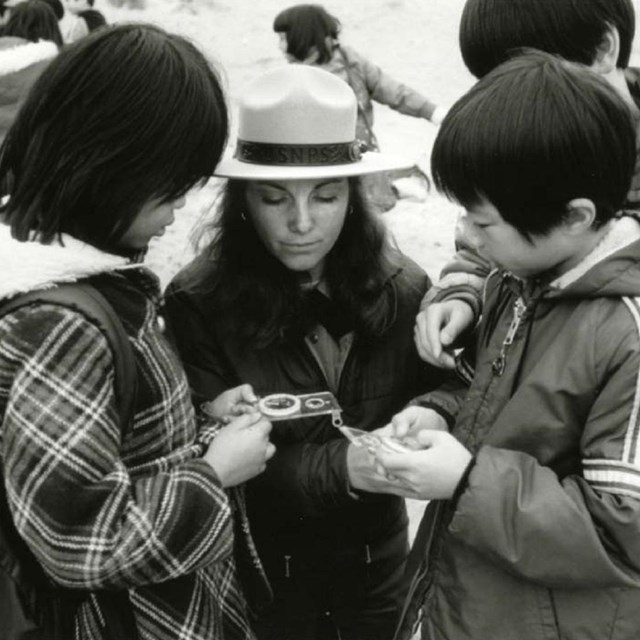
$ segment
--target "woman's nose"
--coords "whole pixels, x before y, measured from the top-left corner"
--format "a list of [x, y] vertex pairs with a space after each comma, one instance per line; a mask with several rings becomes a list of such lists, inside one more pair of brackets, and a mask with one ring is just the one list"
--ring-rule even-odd
[[302, 234], [307, 233], [313, 226], [313, 222], [309, 208], [306, 203], [294, 203], [293, 208], [292, 215], [289, 222], [289, 226], [292, 231]]

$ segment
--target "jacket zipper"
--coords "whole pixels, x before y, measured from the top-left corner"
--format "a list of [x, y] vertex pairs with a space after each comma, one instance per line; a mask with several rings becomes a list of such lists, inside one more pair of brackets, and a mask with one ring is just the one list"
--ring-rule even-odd
[[495, 375], [500, 376], [503, 374], [506, 364], [508, 349], [513, 342], [517, 331], [527, 308], [522, 298], [518, 297], [514, 303], [512, 319], [505, 337], [501, 346], [500, 352], [498, 356], [492, 363], [492, 370]]

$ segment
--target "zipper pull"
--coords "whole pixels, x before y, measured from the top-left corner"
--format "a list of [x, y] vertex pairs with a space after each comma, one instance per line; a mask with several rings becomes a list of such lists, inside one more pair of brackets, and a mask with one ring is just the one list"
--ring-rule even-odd
[[502, 344], [499, 356], [492, 362], [492, 369], [495, 375], [500, 376], [502, 375], [506, 366], [507, 348], [513, 343], [517, 330], [526, 311], [526, 305], [521, 297], [518, 297], [514, 303], [513, 316], [506, 335]]
[[286, 555], [284, 556], [285, 564], [285, 576], [286, 578], [290, 578], [290, 563], [291, 555]]

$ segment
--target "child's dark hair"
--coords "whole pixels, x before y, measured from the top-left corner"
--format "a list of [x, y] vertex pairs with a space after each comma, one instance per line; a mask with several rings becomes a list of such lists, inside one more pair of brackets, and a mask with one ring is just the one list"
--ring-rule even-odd
[[459, 31], [460, 48], [465, 64], [475, 77], [480, 78], [509, 58], [514, 48], [528, 47], [559, 55], [568, 60], [588, 65], [593, 64], [607, 31], [613, 27], [619, 32], [620, 48], [617, 66], [624, 69], [628, 66], [635, 29], [635, 16], [632, 0], [467, 0], [462, 15]]
[[596, 226], [605, 223], [623, 206], [635, 165], [635, 131], [629, 108], [609, 83], [587, 68], [539, 51], [526, 50], [481, 79], [468, 93], [458, 100], [445, 117], [435, 141], [432, 154], [432, 172], [437, 189], [469, 209], [485, 200], [496, 207], [502, 217], [525, 237], [545, 234], [562, 222], [568, 203], [575, 198], [587, 198], [593, 201], [597, 209]]
[[107, 25], [106, 19], [103, 14], [99, 11], [93, 9], [89, 9], [78, 13], [78, 16], [83, 19], [87, 25], [89, 32], [95, 31], [95, 30]]
[[64, 49], [35, 83], [0, 149], [0, 181], [10, 200], [2, 207], [15, 238], [25, 241], [34, 231], [44, 244], [65, 232], [104, 250], [112, 250], [146, 203], [155, 198], [172, 201], [212, 174], [224, 148], [228, 132], [227, 108], [219, 78], [200, 51], [186, 39], [150, 25], [134, 24], [102, 28]]
[[63, 42], [57, 19], [53, 10], [44, 0], [27, 0], [11, 8], [10, 16], [2, 35], [23, 38], [31, 42], [42, 40], [54, 42], [58, 47], [62, 47]]
[[337, 39], [341, 26], [339, 20], [327, 12], [321, 5], [313, 4], [300, 4], [288, 8], [279, 13], [274, 20], [273, 28], [276, 33], [285, 33], [287, 40], [287, 53], [300, 61], [306, 60], [314, 46], [318, 53], [317, 64], [327, 63], [332, 58], [332, 47], [328, 46], [325, 38]]
[[[208, 243], [181, 277], [180, 288], [197, 292], [214, 300], [219, 317], [228, 319], [228, 330], [239, 335], [252, 345], [262, 348], [294, 336], [298, 337], [308, 330], [302, 306], [303, 296], [297, 274], [286, 267], [268, 251], [249, 219], [245, 220], [240, 214], [247, 210], [245, 181], [229, 180], [225, 188], [218, 215], [202, 236]], [[350, 178], [349, 210], [338, 239], [327, 257], [324, 276], [334, 300], [352, 317], [356, 331], [364, 339], [382, 335], [395, 320], [394, 300], [387, 282], [398, 269], [397, 253], [391, 246], [384, 226], [369, 209], [362, 198], [358, 178]]]
[[65, 10], [61, 0], [42, 0], [52, 8], [57, 19], [59, 22], [63, 18], [65, 14]]

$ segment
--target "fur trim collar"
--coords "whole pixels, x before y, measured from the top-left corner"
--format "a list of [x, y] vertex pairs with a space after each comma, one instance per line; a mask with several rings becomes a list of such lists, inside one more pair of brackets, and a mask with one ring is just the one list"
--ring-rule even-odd
[[63, 244], [57, 243], [45, 245], [33, 241], [20, 242], [12, 238], [9, 226], [0, 223], [0, 299], [8, 298], [29, 291], [54, 287], [57, 283], [72, 282], [102, 273], [131, 268], [141, 268], [141, 264], [132, 264], [127, 258], [107, 253], [67, 235], [62, 236]]
[[43, 40], [36, 42], [27, 42], [2, 51], [0, 51], [0, 75], [6, 75], [20, 71], [35, 63], [44, 61], [52, 58], [56, 56], [58, 52], [57, 46], [52, 42]]
[[577, 281], [593, 268], [603, 262], [622, 249], [640, 240], [640, 226], [638, 220], [635, 216], [625, 216], [612, 220], [611, 227], [608, 232], [587, 256], [582, 259], [580, 263], [550, 283], [552, 289], [565, 289]]

